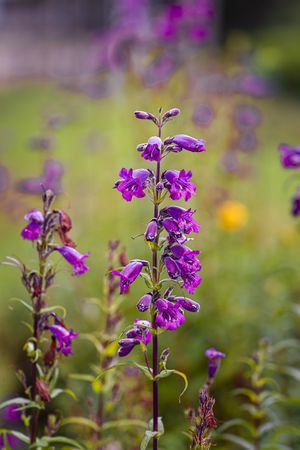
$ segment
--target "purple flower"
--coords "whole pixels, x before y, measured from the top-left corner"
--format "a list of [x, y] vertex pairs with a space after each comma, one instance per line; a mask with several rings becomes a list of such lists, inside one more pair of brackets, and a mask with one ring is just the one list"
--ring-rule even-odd
[[121, 192], [123, 198], [127, 201], [131, 201], [133, 196], [138, 197], [136, 198], [141, 198], [145, 197], [144, 191], [147, 186], [149, 177], [150, 175], [150, 171], [143, 169], [134, 169], [136, 170], [130, 169], [122, 168], [119, 175], [124, 180], [118, 180], [115, 184], [115, 186], [119, 192]]
[[189, 298], [185, 297], [174, 297], [174, 301], [175, 301], [180, 304], [181, 307], [187, 311], [192, 312], [199, 312], [200, 308], [200, 304], [197, 302]]
[[53, 324], [55, 325], [50, 325], [48, 328], [57, 341], [58, 345], [57, 350], [66, 356], [70, 355], [72, 352], [72, 343], [71, 341], [77, 337], [79, 333], [74, 333], [72, 329], [69, 329], [69, 330], [60, 324]]
[[[20, 441], [15, 436], [11, 434], [7, 434], [6, 439], [8, 444], [11, 449], [15, 449], [19, 447]], [[4, 439], [2, 435], [0, 435], [0, 448], [1, 450], [7, 448], [4, 443]]]
[[111, 273], [116, 276], [120, 276], [120, 293], [123, 294], [127, 292], [129, 288], [129, 287], [136, 279], [140, 274], [142, 270], [144, 264], [142, 262], [133, 260], [129, 264], [125, 266], [121, 272], [114, 269]]
[[161, 153], [162, 143], [161, 139], [157, 136], [153, 136], [149, 138], [148, 143], [141, 146], [142, 147], [137, 147], [140, 148], [144, 151], [142, 151], [141, 155], [145, 160], [156, 161], [160, 161], [161, 159]]
[[18, 410], [19, 406], [20, 405], [14, 404], [12, 404], [3, 409], [5, 410], [3, 412], [4, 417], [7, 421], [16, 422], [20, 421], [21, 417], [21, 411]]
[[171, 279], [176, 279], [180, 277], [182, 278], [184, 288], [190, 293], [193, 294], [197, 286], [201, 283], [202, 279], [197, 273], [201, 270], [201, 266], [200, 262], [196, 257], [199, 253], [199, 251], [194, 251], [185, 246], [181, 245], [175, 245], [169, 248], [169, 254], [164, 257], [164, 261], [168, 274]]
[[185, 322], [185, 317], [181, 309], [181, 306], [179, 302], [175, 303], [175, 304], [168, 300], [164, 299], [159, 299], [155, 302], [158, 312], [155, 319], [156, 325], [161, 328], [165, 328], [167, 330], [175, 330]]
[[133, 322], [135, 326], [126, 333], [126, 338], [120, 340], [119, 343], [120, 348], [117, 354], [121, 357], [127, 356], [133, 349], [137, 345], [142, 342], [147, 346], [150, 342], [152, 337], [151, 331], [149, 329], [151, 326], [150, 322], [137, 319]]
[[234, 119], [237, 127], [240, 128], [251, 128], [255, 127], [259, 125], [261, 121], [261, 114], [258, 108], [257, 108], [253, 105], [241, 104], [243, 105], [238, 105], [235, 109], [234, 115]]
[[292, 147], [287, 144], [280, 144], [279, 146], [279, 150], [281, 159], [281, 163], [283, 167], [288, 168], [296, 168], [300, 167], [300, 146]]
[[176, 206], [172, 206], [165, 208], [161, 211], [162, 223], [163, 225], [170, 235], [177, 240], [184, 242], [187, 239], [182, 239], [182, 234], [190, 234], [191, 232], [198, 233], [200, 229], [200, 224], [192, 217], [196, 210], [186, 209]]
[[194, 122], [199, 126], [208, 126], [211, 122], [215, 116], [214, 110], [208, 105], [204, 104], [200, 104], [196, 109], [194, 113], [193, 118]]
[[152, 301], [152, 295], [150, 294], [146, 294], [141, 297], [136, 306], [137, 308], [140, 312], [144, 312], [148, 310], [150, 308]]
[[89, 257], [91, 253], [81, 254], [80, 252], [73, 248], [68, 246], [58, 246], [54, 249], [58, 251], [66, 260], [68, 262], [73, 266], [73, 271], [74, 275], [79, 276], [83, 274], [87, 271], [89, 270], [89, 268], [85, 263], [85, 259]]
[[298, 188], [295, 194], [295, 195], [292, 200], [292, 209], [291, 211], [292, 215], [296, 217], [296, 216], [300, 215], [300, 188]]
[[197, 139], [187, 135], [181, 134], [170, 138], [166, 139], [164, 143], [168, 145], [171, 144], [175, 144], [182, 149], [184, 149], [193, 152], [202, 152], [206, 150], [205, 145], [205, 141], [201, 139]]
[[210, 348], [206, 350], [205, 355], [208, 359], [209, 360], [208, 365], [208, 377], [210, 378], [214, 378], [220, 366], [220, 361], [221, 359], [226, 357], [227, 356], [223, 353], [218, 351], [214, 348]]
[[189, 181], [192, 176], [192, 171], [185, 172], [185, 170], [168, 170], [164, 172], [162, 177], [165, 181], [165, 187], [169, 190], [171, 199], [176, 201], [182, 197], [187, 201], [191, 198], [191, 196], [195, 194], [196, 190], [195, 184]]
[[156, 219], [152, 219], [149, 223], [146, 230], [145, 235], [145, 239], [150, 242], [154, 241], [156, 239], [158, 232], [158, 226], [157, 221]]
[[39, 238], [42, 232], [42, 226], [44, 222], [44, 217], [41, 211], [40, 211], [36, 209], [32, 209], [31, 211], [24, 216], [24, 219], [29, 222], [27, 226], [22, 230], [21, 235], [24, 239], [31, 240], [33, 241]]

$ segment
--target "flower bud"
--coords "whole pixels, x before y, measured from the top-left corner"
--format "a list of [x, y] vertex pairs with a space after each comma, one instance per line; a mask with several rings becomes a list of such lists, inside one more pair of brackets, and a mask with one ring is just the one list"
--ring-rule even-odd
[[156, 219], [152, 219], [149, 223], [146, 230], [144, 235], [146, 240], [151, 242], [155, 240], [157, 236], [158, 232], [158, 226], [157, 221]]
[[137, 119], [148, 120], [150, 120], [154, 117], [152, 115], [144, 111], [135, 111], [134, 114]]
[[148, 310], [150, 307], [152, 300], [152, 295], [148, 294], [145, 294], [145, 295], [141, 297], [136, 306], [137, 308], [140, 312], [144, 312]]
[[176, 108], [172, 108], [163, 115], [163, 120], [167, 120], [168, 119], [176, 116], [180, 114], [180, 109]]
[[49, 388], [48, 384], [44, 381], [39, 379], [37, 379], [36, 384], [37, 393], [38, 393], [42, 401], [43, 400], [45, 402], [49, 402], [51, 399]]
[[159, 181], [156, 185], [156, 190], [160, 191], [164, 189], [164, 183], [160, 181], [160, 183]]

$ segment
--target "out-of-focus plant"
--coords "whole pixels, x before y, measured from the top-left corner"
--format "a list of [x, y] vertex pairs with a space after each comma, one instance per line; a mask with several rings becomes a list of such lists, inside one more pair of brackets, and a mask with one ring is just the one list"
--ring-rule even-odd
[[[3, 263], [19, 269], [21, 273], [21, 279], [32, 302], [21, 299], [14, 299], [20, 304], [32, 315], [32, 323], [24, 322], [30, 331], [30, 336], [26, 341], [23, 347], [31, 366], [31, 374], [27, 373], [20, 368], [17, 372], [17, 377], [24, 390], [24, 396], [11, 399], [0, 404], [0, 410], [13, 405], [16, 413], [21, 411], [20, 418], [27, 433], [12, 429], [1, 429], [0, 432], [3, 437], [5, 448], [9, 448], [9, 443], [12, 436], [27, 444], [29, 448], [52, 448], [53, 445], [68, 444], [76, 448], [82, 448], [79, 444], [68, 438], [56, 435], [59, 425], [60, 419], [59, 415], [52, 413], [40, 418], [49, 403], [61, 394], [68, 394], [74, 397], [73, 392], [56, 387], [59, 375], [59, 365], [62, 358], [72, 353], [72, 341], [79, 335], [65, 325], [66, 310], [60, 305], [47, 306], [48, 290], [53, 284], [56, 274], [55, 266], [50, 258], [55, 252], [60, 253], [73, 268], [73, 273], [78, 276], [84, 274], [88, 269], [84, 261], [90, 254], [81, 254], [75, 249], [76, 245], [69, 236], [72, 225], [69, 215], [62, 210], [52, 209], [52, 205], [55, 199], [54, 193], [46, 189], [42, 195], [43, 207], [42, 211], [33, 209], [25, 215], [25, 219], [28, 223], [21, 233], [22, 238], [33, 242], [37, 255], [37, 268], [30, 268], [18, 259], [10, 257]], [[57, 237], [62, 242], [57, 244]], [[41, 428], [45, 421], [46, 425]]]
[[[258, 349], [251, 358], [243, 358], [246, 368], [243, 374], [245, 383], [243, 387], [234, 390], [234, 394], [240, 396], [243, 400], [241, 417], [233, 419], [221, 425], [215, 433], [215, 439], [230, 442], [243, 449], [248, 450], [292, 450], [299, 441], [300, 434], [297, 424], [293, 425], [290, 412], [292, 407], [299, 404], [299, 397], [290, 396], [285, 390], [283, 381], [290, 377], [300, 381], [300, 370], [288, 365], [286, 354], [293, 347], [300, 347], [300, 342], [293, 340], [282, 341], [275, 345], [265, 338], [260, 341]], [[237, 430], [234, 434], [227, 431], [233, 427]]]
[[[299, 169], [300, 165], [300, 146], [291, 146], [287, 144], [280, 144], [279, 146], [280, 158], [282, 166], [286, 169], [290, 169], [292, 170]], [[295, 217], [300, 216], [300, 188], [299, 185], [292, 200], [291, 214]]]
[[190, 423], [189, 435], [191, 439], [190, 449], [195, 450], [210, 450], [213, 445], [212, 434], [213, 430], [217, 427], [217, 421], [214, 415], [214, 410], [215, 399], [210, 394], [209, 390], [215, 379], [215, 377], [220, 366], [221, 359], [225, 357], [224, 353], [218, 351], [214, 348], [211, 348], [206, 351], [206, 355], [209, 361], [208, 366], [208, 375], [207, 379], [199, 393], [199, 405], [198, 409], [190, 408], [187, 413]]
[[[124, 265], [128, 263], [126, 252], [119, 248], [119, 241], [110, 241], [108, 245], [108, 273], [104, 279], [103, 296], [99, 298], [88, 299], [87, 302], [97, 307], [101, 312], [101, 320], [98, 328], [92, 333], [81, 334], [80, 338], [91, 342], [95, 347], [98, 358], [90, 364], [91, 373], [84, 373], [72, 374], [70, 378], [87, 382], [91, 385], [92, 393], [85, 402], [89, 411], [86, 415], [84, 410], [81, 416], [69, 417], [62, 421], [60, 425], [78, 425], [91, 430], [83, 435], [86, 447], [92, 450], [102, 450], [107, 445], [124, 441], [121, 435], [116, 439], [113, 432], [117, 427], [144, 428], [147, 424], [140, 419], [140, 409], [143, 405], [146, 395], [142, 378], [133, 370], [133, 375], [128, 367], [121, 374], [109, 370], [117, 361], [118, 338], [120, 334], [120, 327], [123, 317], [120, 309], [122, 297], [118, 295], [119, 283], [111, 271], [118, 265]], [[125, 394], [124, 408], [120, 408], [120, 400]], [[132, 386], [131, 379], [135, 379], [136, 386]], [[130, 401], [126, 408], [126, 400]], [[122, 413], [123, 418], [119, 418]]]

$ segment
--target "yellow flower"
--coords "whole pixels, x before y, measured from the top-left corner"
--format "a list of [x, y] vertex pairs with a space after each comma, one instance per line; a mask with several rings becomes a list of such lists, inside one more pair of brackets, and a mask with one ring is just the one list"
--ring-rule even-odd
[[217, 215], [218, 223], [220, 227], [226, 230], [233, 231], [238, 230], [246, 224], [248, 220], [248, 211], [245, 205], [239, 202], [233, 201], [226, 201], [217, 209]]

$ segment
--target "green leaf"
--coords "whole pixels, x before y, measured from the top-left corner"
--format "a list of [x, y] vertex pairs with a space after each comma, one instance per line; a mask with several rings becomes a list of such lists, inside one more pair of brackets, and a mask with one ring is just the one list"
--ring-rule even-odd
[[30, 439], [25, 435], [22, 433], [18, 431], [5, 429], [0, 429], [0, 435], [2, 435], [9, 434], [14, 436], [24, 443], [28, 444], [30, 443]]
[[284, 366], [282, 367], [278, 367], [278, 371], [289, 376], [293, 378], [297, 381], [299, 382], [300, 380], [300, 370], [296, 368], [289, 366]]
[[97, 432], [98, 430], [99, 432], [100, 428], [98, 424], [92, 420], [89, 419], [84, 417], [78, 417], [74, 416], [72, 417], [68, 417], [63, 419], [61, 423], [61, 427], [67, 425], [78, 425], [86, 427], [91, 429]]
[[223, 435], [223, 439], [234, 443], [238, 445], [242, 448], [246, 450], [255, 450], [255, 448], [253, 444], [244, 439], [234, 435], [232, 434], [226, 433]]
[[75, 400], [77, 400], [77, 397], [75, 393], [70, 389], [65, 389], [55, 388], [51, 393], [51, 398], [53, 399], [57, 397], [62, 394], [66, 394], [73, 398]]
[[66, 308], [60, 305], [54, 305], [54, 306], [43, 308], [41, 309], [41, 313], [43, 313], [55, 311], [60, 311], [62, 315], [63, 318], [65, 318], [67, 314]]
[[154, 432], [146, 429], [145, 434], [141, 443], [140, 450], [146, 450], [148, 446], [148, 445], [153, 438], [154, 437], [158, 435], [158, 432]]
[[23, 300], [19, 298], [14, 297], [9, 300], [12, 302], [16, 302], [24, 306], [29, 312], [33, 313], [33, 309], [32, 305]]
[[81, 374], [75, 373], [73, 374], [69, 374], [69, 378], [74, 379], [80, 381], [85, 381], [91, 383], [93, 383], [95, 379], [95, 377], [93, 375], [89, 374]]
[[97, 376], [95, 380], [97, 380], [103, 377], [107, 372], [115, 369], [120, 367], [133, 366], [138, 367], [149, 379], [153, 380], [152, 375], [150, 375], [150, 374], [147, 367], [145, 366], [143, 366], [133, 361], [128, 361], [126, 362], [122, 362], [115, 365], [111, 366], [104, 370]]
[[188, 381], [187, 377], [184, 373], [174, 369], [165, 369], [167, 370], [163, 370], [154, 378], [157, 380], [162, 379], [160, 378], [165, 378], [173, 374], [175, 374], [183, 378], [185, 385], [183, 391], [180, 393], [179, 398], [179, 403], [181, 402], [181, 398], [183, 394], [184, 394], [188, 387]]
[[105, 430], [122, 427], [131, 427], [129, 426], [136, 427], [145, 428], [147, 427], [147, 423], [141, 420], [135, 419], [123, 419], [121, 420], [109, 421], [105, 422], [102, 426], [102, 429]]
[[216, 431], [217, 434], [222, 436], [223, 432], [232, 427], [238, 426], [239, 427], [240, 426], [244, 428], [249, 432], [251, 436], [255, 436], [256, 434], [256, 430], [254, 426], [250, 423], [243, 419], [234, 419], [227, 421], [218, 427]]
[[16, 398], [11, 399], [1, 403], [0, 406], [0, 410], [7, 407], [7, 406], [14, 405], [22, 405], [29, 404], [31, 400], [20, 397], [16, 397]]
[[31, 449], [37, 449], [40, 447], [44, 448], [54, 443], [71, 445], [73, 449], [74, 448], [84, 450], [84, 447], [74, 440], [72, 439], [61, 436], [58, 436], [50, 437], [45, 436], [37, 440], [37, 442], [29, 447]]

